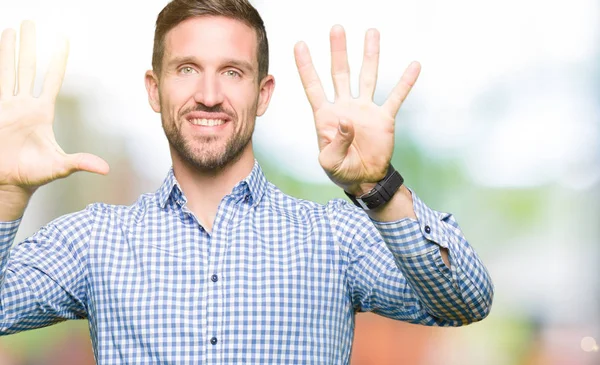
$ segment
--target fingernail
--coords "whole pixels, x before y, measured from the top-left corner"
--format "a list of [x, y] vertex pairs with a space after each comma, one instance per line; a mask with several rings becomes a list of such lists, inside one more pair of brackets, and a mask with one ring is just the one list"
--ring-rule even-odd
[[339, 125], [339, 130], [341, 134], [345, 135], [349, 133], [348, 127], [345, 121], [340, 120]]

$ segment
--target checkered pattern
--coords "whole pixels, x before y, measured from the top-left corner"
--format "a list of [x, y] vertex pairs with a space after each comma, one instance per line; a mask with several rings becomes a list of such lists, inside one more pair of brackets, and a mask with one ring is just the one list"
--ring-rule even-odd
[[[287, 196], [266, 180], [256, 163], [252, 173], [221, 201], [211, 234], [207, 233], [186, 206], [186, 200], [171, 171], [157, 193], [143, 195], [132, 207], [93, 204], [83, 211], [58, 218], [9, 251], [20, 221], [0, 223], [0, 261], [1, 267], [0, 334], [8, 334], [49, 325], [68, 319], [88, 319], [97, 364], [348, 364], [353, 336], [355, 311], [371, 311], [396, 319], [428, 325], [456, 326], [483, 319], [489, 311], [493, 293], [492, 283], [485, 268], [464, 238], [452, 216], [430, 210], [413, 194], [418, 221], [409, 219], [388, 223], [372, 222], [364, 212], [342, 200], [333, 200], [325, 206]], [[452, 265], [447, 269], [441, 258], [439, 246], [448, 248]]]

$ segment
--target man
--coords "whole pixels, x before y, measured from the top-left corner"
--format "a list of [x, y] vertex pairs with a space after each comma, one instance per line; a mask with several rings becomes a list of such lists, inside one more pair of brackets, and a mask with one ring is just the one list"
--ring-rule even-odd
[[429, 210], [404, 184], [399, 173], [390, 164], [393, 148], [395, 115], [420, 73], [418, 62], [410, 65], [383, 106], [372, 103], [378, 66], [379, 36], [376, 30], [367, 31], [359, 97], [351, 97], [344, 29], [336, 25], [331, 31], [332, 71], [336, 95], [334, 103], [328, 103], [305, 43], [296, 44], [294, 52], [302, 81], [314, 114], [320, 149], [319, 161], [327, 174], [357, 205], [334, 199], [325, 206], [288, 197], [267, 181], [253, 155], [251, 138], [256, 117], [265, 113], [274, 89], [274, 77], [268, 74], [268, 44], [262, 18], [246, 0], [174, 0], [157, 16], [152, 69], [145, 74], [150, 106], [160, 114], [174, 165], [157, 193], [143, 195], [130, 207], [93, 204], [85, 210], [59, 218], [8, 252], [29, 199], [38, 186], [80, 170], [106, 174], [109, 166], [98, 157], [86, 154], [66, 155], [56, 143], [52, 131], [53, 108], [64, 74], [68, 48], [61, 49], [52, 63], [39, 99], [31, 96], [35, 62], [34, 30], [32, 23], [22, 23], [18, 76], [15, 72], [15, 31], [3, 31], [0, 47], [0, 222], [1, 282], [0, 333], [8, 334], [49, 325], [68, 319], [88, 318], [96, 361], [100, 364], [145, 363], [193, 364], [202, 363], [315, 363], [349, 363], [355, 311], [371, 311], [396, 319], [428, 325], [459, 326], [483, 319], [489, 313], [493, 292], [490, 276], [450, 215]]

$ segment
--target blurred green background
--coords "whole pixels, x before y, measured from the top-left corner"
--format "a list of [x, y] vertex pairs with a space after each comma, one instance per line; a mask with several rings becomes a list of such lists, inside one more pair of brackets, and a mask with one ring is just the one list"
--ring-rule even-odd
[[[264, 0], [253, 2], [264, 17], [271, 44], [271, 71], [278, 83], [269, 111], [257, 123], [254, 141], [256, 155], [268, 178], [291, 196], [321, 202], [346, 196], [328, 181], [318, 166], [316, 140], [311, 114], [293, 63], [292, 49], [296, 40], [307, 40], [322, 81], [330, 94], [328, 30], [334, 23], [342, 23], [348, 32], [350, 63], [355, 79], [359, 73], [364, 31], [370, 27], [381, 29], [382, 51], [376, 102], [382, 102], [412, 58], [422, 62], [423, 74], [397, 117], [397, 139], [393, 161], [408, 183], [431, 208], [454, 213], [465, 234], [490, 271], [497, 289], [493, 309], [486, 321], [461, 328], [444, 329], [413, 326], [368, 314], [358, 314], [352, 364], [529, 365], [600, 364], [596, 340], [600, 341], [598, 262], [600, 169], [600, 5], [596, 0], [554, 1], [404, 1], [325, 1], [279, 2]], [[15, 27], [25, 18], [36, 20], [39, 35], [39, 86], [52, 49], [51, 36], [62, 32], [71, 38], [71, 59], [55, 115], [57, 140], [67, 152], [85, 151], [97, 154], [109, 162], [112, 171], [107, 177], [79, 174], [43, 187], [35, 194], [19, 230], [19, 241], [56, 217], [78, 210], [95, 201], [129, 205], [142, 193], [152, 191], [159, 186], [169, 167], [168, 148], [157, 116], [147, 106], [142, 73], [150, 66], [154, 18], [167, 1], [93, 3], [87, 0], [24, 1], [2, 0], [0, 27]], [[74, 321], [47, 328], [0, 338], [0, 365], [94, 364], [86, 321]]]

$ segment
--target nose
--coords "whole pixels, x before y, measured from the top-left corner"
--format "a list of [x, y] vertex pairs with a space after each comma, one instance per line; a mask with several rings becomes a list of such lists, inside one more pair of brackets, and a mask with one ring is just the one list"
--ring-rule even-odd
[[198, 78], [198, 83], [196, 86], [196, 91], [194, 95], [194, 99], [196, 103], [203, 104], [208, 107], [212, 107], [221, 104], [223, 101], [223, 96], [222, 92], [221, 87], [219, 83], [218, 77], [206, 73]]

